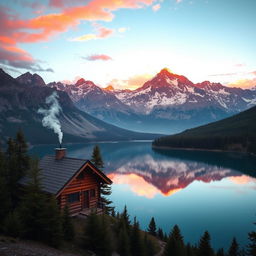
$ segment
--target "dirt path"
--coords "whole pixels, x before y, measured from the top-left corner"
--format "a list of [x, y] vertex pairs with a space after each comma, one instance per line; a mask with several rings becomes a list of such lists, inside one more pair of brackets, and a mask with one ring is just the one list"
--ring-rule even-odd
[[154, 256], [162, 256], [163, 254], [166, 243], [162, 241], [159, 240], [158, 243], [159, 241], [160, 251]]

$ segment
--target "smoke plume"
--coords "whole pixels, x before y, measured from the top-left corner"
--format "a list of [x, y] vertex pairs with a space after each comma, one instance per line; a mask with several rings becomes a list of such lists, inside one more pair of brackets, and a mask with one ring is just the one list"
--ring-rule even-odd
[[47, 97], [45, 101], [48, 106], [49, 104], [49, 109], [45, 109], [41, 108], [38, 110], [38, 113], [42, 114], [44, 116], [42, 120], [42, 124], [43, 126], [54, 130], [54, 133], [58, 134], [59, 143], [62, 144], [63, 134], [61, 130], [61, 125], [59, 120], [57, 116], [58, 116], [61, 110], [62, 110], [60, 105], [59, 104], [58, 99], [59, 97], [56, 91], [54, 91], [51, 95]]

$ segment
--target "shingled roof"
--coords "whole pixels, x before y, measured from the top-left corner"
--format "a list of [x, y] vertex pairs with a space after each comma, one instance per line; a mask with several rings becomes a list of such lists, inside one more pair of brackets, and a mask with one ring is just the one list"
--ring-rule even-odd
[[[111, 184], [112, 182], [106, 175], [95, 167], [89, 160], [73, 158], [65, 157], [57, 161], [55, 157], [49, 155], [44, 157], [40, 160], [39, 165], [41, 177], [41, 183], [43, 191], [53, 194], [57, 195], [58, 192], [77, 174], [78, 174], [82, 167], [88, 164], [92, 166], [96, 174], [102, 178], [106, 183]], [[27, 179], [24, 179], [20, 182], [23, 184], [27, 184]]]

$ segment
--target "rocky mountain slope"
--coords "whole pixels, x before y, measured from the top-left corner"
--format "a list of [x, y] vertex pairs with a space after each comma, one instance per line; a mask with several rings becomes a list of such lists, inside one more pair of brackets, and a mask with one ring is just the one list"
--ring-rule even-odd
[[136, 90], [114, 90], [110, 87], [106, 89], [101, 88], [92, 82], [81, 79], [75, 84], [71, 85], [67, 85], [55, 82], [47, 85], [54, 88], [67, 92], [77, 107], [86, 112], [95, 116], [100, 119], [118, 126], [139, 131], [170, 133], [180, 132], [185, 129], [204, 124], [224, 118], [256, 105], [256, 90], [245, 90], [238, 88], [231, 88], [224, 86], [219, 83], [213, 83], [206, 81], [201, 83], [195, 84], [183, 76], [172, 73], [166, 69], [163, 69], [152, 79]]
[[[33, 144], [53, 143], [57, 143], [57, 136], [50, 130], [42, 126], [42, 115], [38, 113], [38, 108], [47, 108], [47, 105], [44, 100], [57, 89], [46, 87], [38, 77], [29, 73], [27, 73], [15, 79], [0, 69], [0, 131], [1, 139], [5, 140], [10, 136], [14, 136], [18, 129], [21, 128], [24, 132], [29, 142]], [[60, 105], [62, 109], [59, 118], [64, 136], [63, 143], [72, 142], [80, 142], [94, 140], [119, 140], [142, 139], [151, 139], [157, 135], [143, 134], [129, 131], [114, 126], [97, 119], [86, 113], [76, 108], [66, 92], [62, 91], [58, 91]]]

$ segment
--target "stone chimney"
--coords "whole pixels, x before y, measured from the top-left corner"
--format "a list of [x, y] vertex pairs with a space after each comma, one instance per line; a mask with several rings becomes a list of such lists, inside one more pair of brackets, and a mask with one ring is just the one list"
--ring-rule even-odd
[[55, 158], [56, 160], [60, 160], [66, 156], [66, 148], [55, 148]]

